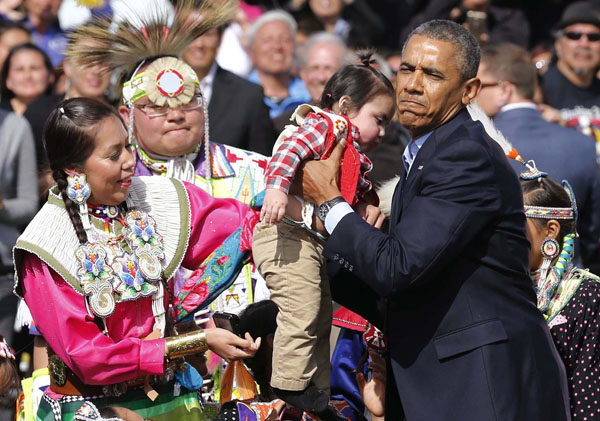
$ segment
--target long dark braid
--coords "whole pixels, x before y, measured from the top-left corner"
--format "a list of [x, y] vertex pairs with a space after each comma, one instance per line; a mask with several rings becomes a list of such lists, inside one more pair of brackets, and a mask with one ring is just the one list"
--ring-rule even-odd
[[83, 170], [86, 161], [93, 152], [95, 145], [94, 140], [99, 123], [109, 116], [114, 116], [120, 120], [118, 113], [111, 107], [99, 101], [87, 98], [72, 98], [61, 103], [51, 112], [44, 129], [44, 145], [46, 149], [53, 177], [57, 183], [62, 198], [80, 243], [84, 243], [88, 241], [79, 212], [78, 204], [69, 199], [67, 195], [67, 176], [64, 169], [76, 169]]

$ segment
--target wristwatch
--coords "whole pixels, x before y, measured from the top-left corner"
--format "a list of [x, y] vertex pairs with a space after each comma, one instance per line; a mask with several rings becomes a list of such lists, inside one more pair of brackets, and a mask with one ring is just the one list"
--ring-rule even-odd
[[345, 200], [342, 196], [338, 196], [334, 198], [324, 202], [319, 205], [316, 213], [320, 220], [324, 222], [328, 213], [332, 207], [340, 203], [345, 202]]

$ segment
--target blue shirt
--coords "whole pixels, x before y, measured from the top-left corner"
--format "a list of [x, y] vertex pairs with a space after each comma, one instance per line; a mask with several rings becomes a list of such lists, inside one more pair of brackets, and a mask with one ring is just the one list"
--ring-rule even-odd
[[[312, 99], [310, 94], [304, 84], [300, 79], [293, 77], [288, 88], [288, 96], [279, 102], [273, 101], [270, 97], [266, 96], [263, 98], [265, 103], [269, 109], [270, 118], [272, 119], [277, 117], [286, 111], [294, 110], [298, 106], [305, 103], [310, 103]], [[258, 74], [256, 70], [255, 70], [247, 76], [249, 81], [260, 85]]]
[[33, 26], [28, 17], [21, 23], [31, 31], [33, 42], [48, 55], [54, 67], [58, 66], [63, 60], [68, 38], [65, 32], [61, 29], [57, 19], [53, 24], [49, 26], [45, 33], [39, 33]]
[[406, 147], [403, 154], [403, 161], [406, 171], [407, 176], [418, 152], [428, 138], [433, 132], [430, 132], [410, 142]]

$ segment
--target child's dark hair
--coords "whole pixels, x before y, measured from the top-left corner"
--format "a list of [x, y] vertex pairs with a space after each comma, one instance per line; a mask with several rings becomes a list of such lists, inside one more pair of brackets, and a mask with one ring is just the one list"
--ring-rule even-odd
[[113, 116], [122, 121], [117, 111], [105, 103], [89, 98], [72, 98], [62, 102], [52, 111], [45, 124], [43, 139], [53, 177], [56, 181], [67, 211], [75, 229], [79, 240], [83, 245], [88, 239], [78, 212], [78, 205], [69, 199], [66, 192], [67, 188], [67, 176], [64, 170], [72, 168], [82, 169], [95, 147], [95, 137], [100, 124], [106, 117]]
[[[10, 68], [10, 65], [14, 56], [21, 51], [31, 51], [39, 53], [42, 57], [44, 62], [44, 66], [48, 72], [49, 75], [54, 75], [54, 68], [48, 55], [38, 46], [32, 43], [27, 43], [19, 45], [12, 48], [6, 58], [0, 73], [0, 96], [4, 99], [10, 99], [15, 97], [15, 94], [7, 87], [6, 82]], [[44, 94], [51, 94], [53, 87], [53, 83], [49, 83]]]
[[392, 83], [379, 71], [370, 65], [372, 62], [371, 57], [374, 51], [364, 51], [357, 54], [362, 64], [356, 65], [347, 65], [340, 69], [330, 78], [325, 87], [321, 97], [319, 107], [331, 109], [344, 95], [350, 97], [352, 110], [359, 111], [364, 105], [375, 97], [384, 94], [390, 95], [393, 100], [395, 97], [395, 92]]
[[[521, 180], [521, 184], [524, 198], [524, 204], [530, 206], [555, 207], [570, 208], [572, 205], [569, 195], [561, 185], [555, 181], [547, 177], [542, 177], [538, 182], [538, 179], [530, 180]], [[557, 240], [561, 244], [565, 235], [575, 232], [575, 221], [570, 219], [557, 219], [560, 225], [560, 231]], [[546, 226], [548, 219], [534, 218], [535, 223], [541, 228]]]

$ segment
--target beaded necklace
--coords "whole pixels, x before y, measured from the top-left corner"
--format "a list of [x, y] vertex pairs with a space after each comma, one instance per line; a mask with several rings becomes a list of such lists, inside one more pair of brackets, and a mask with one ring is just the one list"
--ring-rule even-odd
[[115, 245], [119, 243], [124, 237], [123, 235], [115, 236], [110, 230], [110, 223], [116, 221], [120, 222], [123, 227], [125, 227], [126, 223], [121, 214], [122, 210], [120, 206], [100, 206], [88, 205], [89, 212], [100, 219], [104, 220], [104, 232], [109, 236], [108, 245]]

